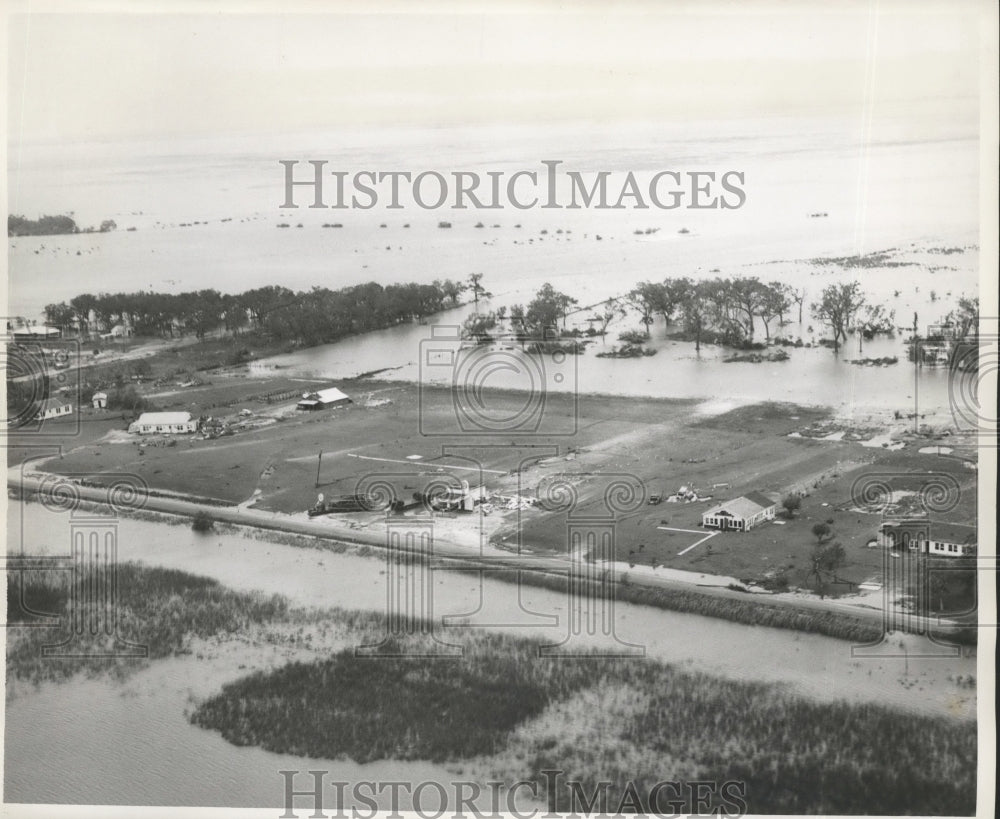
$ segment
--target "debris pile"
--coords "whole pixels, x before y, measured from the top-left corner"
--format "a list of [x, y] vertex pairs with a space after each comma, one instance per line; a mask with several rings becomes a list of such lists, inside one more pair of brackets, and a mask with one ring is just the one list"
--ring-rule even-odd
[[531, 509], [538, 505], [538, 499], [531, 496], [515, 494], [513, 495], [506, 495], [500, 492], [494, 492], [489, 495], [488, 499], [479, 506], [484, 514], [489, 514], [494, 511], [515, 511]]
[[700, 496], [696, 489], [685, 486], [681, 486], [675, 493], [666, 497], [666, 501], [672, 503], [685, 502], [683, 503], [701, 502], [711, 500], [712, 496]]

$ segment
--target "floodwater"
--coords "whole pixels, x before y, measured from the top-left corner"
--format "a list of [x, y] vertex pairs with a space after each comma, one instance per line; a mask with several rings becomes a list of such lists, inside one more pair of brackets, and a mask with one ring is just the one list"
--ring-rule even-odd
[[[544, 281], [589, 305], [623, 293], [639, 281], [674, 276], [753, 275], [806, 289], [805, 321], [785, 326], [783, 335], [812, 343], [826, 333], [810, 317], [808, 306], [830, 282], [857, 279], [871, 300], [895, 311], [897, 325], [926, 327], [941, 320], [962, 296], [978, 293], [978, 120], [974, 110], [916, 123], [886, 108], [864, 142], [856, 121], [816, 117], [644, 128], [588, 128], [585, 134], [564, 129], [423, 131], [370, 134], [364, 142], [350, 132], [275, 140], [72, 146], [56, 156], [42, 146], [20, 146], [11, 158], [11, 213], [74, 213], [81, 226], [115, 218], [119, 229], [112, 233], [11, 239], [8, 244], [11, 313], [37, 317], [47, 303], [72, 298], [82, 290], [179, 292], [211, 286], [228, 293], [276, 283], [293, 289], [464, 278], [477, 271], [494, 297], [484, 308], [527, 302]], [[666, 168], [744, 172], [747, 201], [739, 210], [652, 209], [403, 210], [282, 210], [284, 172], [278, 158], [327, 158], [331, 168], [428, 168], [514, 171], [541, 168], [540, 159], [562, 159], [564, 170], [649, 173]], [[560, 366], [543, 363], [540, 378], [546, 389], [673, 397], [716, 397], [721, 389], [738, 402], [775, 399], [842, 407], [924, 413], [948, 413], [949, 373], [928, 367], [916, 375], [907, 364], [901, 334], [866, 344], [862, 353], [853, 337], [838, 356], [828, 349], [790, 349], [791, 361], [770, 364], [722, 363], [723, 350], [666, 341], [662, 324], [653, 326], [655, 357], [627, 360], [597, 359], [597, 348], [617, 343], [618, 332], [640, 326], [634, 314], [583, 355]], [[448, 380], [452, 374], [419, 367], [431, 327], [414, 325], [276, 358], [270, 364], [335, 379], [393, 367], [387, 378]], [[846, 269], [808, 264], [813, 257], [864, 254], [893, 248], [909, 267]], [[519, 388], [538, 366], [523, 360], [490, 380], [491, 386]], [[844, 359], [897, 356], [901, 363], [883, 367], [852, 365]], [[471, 307], [432, 318], [435, 324], [461, 324]], [[932, 252], [946, 247], [964, 249], [948, 256]]]
[[[725, 398], [735, 404], [763, 401], [781, 401], [834, 407], [844, 416], [899, 410], [902, 414], [916, 413], [944, 423], [962, 423], [962, 416], [951, 417], [952, 382], [963, 375], [950, 373], [947, 367], [913, 367], [901, 336], [866, 341], [860, 354], [854, 337], [837, 354], [824, 347], [780, 348], [790, 353], [787, 361], [754, 363], [723, 361], [736, 351], [704, 344], [699, 352], [693, 343], [668, 340], [661, 318], [652, 326], [649, 347], [658, 351], [654, 356], [627, 359], [599, 358], [595, 354], [618, 344], [614, 324], [607, 340], [588, 345], [582, 354], [556, 361], [553, 356], [528, 355], [517, 348], [494, 348], [473, 367], [441, 365], [441, 357], [433, 358], [435, 327], [454, 328], [468, 313], [468, 308], [436, 316], [432, 324], [403, 326], [254, 362], [253, 372], [340, 379], [378, 371], [378, 378], [441, 385], [460, 384], [462, 378], [485, 374], [483, 386], [506, 389], [644, 396], [667, 398]], [[868, 366], [849, 363], [851, 359], [894, 357], [899, 360], [895, 365]], [[810, 336], [797, 324], [784, 327], [786, 337], [793, 339]]]
[[[82, 290], [182, 292], [211, 286], [228, 293], [274, 283], [297, 289], [483, 276], [495, 306], [525, 301], [546, 280], [587, 306], [621, 293], [638, 281], [673, 276], [753, 275], [803, 286], [812, 302], [827, 283], [853, 277], [907, 326], [917, 312], [921, 328], [942, 318], [961, 296], [977, 292], [978, 111], [957, 105], [956, 111], [917, 122], [880, 106], [878, 117], [773, 119], [640, 128], [532, 129], [333, 134], [217, 142], [16, 146], [9, 154], [9, 209], [29, 217], [72, 212], [81, 227], [115, 219], [114, 233], [9, 239], [10, 313], [38, 317], [49, 302], [71, 299]], [[186, 721], [185, 708], [242, 672], [229, 656], [211, 662], [187, 656], [158, 662], [125, 682], [83, 679], [18, 694], [6, 704], [5, 793], [7, 801], [250, 806], [281, 805], [281, 769], [329, 769], [332, 779], [452, 778], [438, 765], [308, 760], [234, 746]], [[283, 210], [283, 172], [278, 159], [328, 159], [337, 170], [542, 170], [541, 159], [563, 159], [566, 169], [642, 173], [676, 169], [744, 172], [748, 203], [738, 210], [662, 210], [345, 211]], [[631, 395], [702, 397], [724, 403], [772, 399], [831, 405], [849, 413], [869, 408], [948, 412], [948, 373], [928, 368], [914, 374], [897, 337], [867, 343], [864, 351], [793, 348], [786, 363], [723, 363], [721, 350], [668, 341], [659, 323], [653, 327], [655, 357], [629, 360], [598, 359], [593, 348], [558, 369], [542, 364], [544, 388]], [[844, 641], [621, 604], [616, 607], [617, 638], [644, 648], [647, 656], [724, 676], [786, 683], [805, 696], [881, 702], [932, 713], [971, 717], [975, 696], [949, 682], [949, 675], [975, 673], [975, 659], [855, 659]], [[236, 534], [194, 535], [188, 527], [124, 519], [118, 525], [119, 557], [215, 577], [232, 588], [282, 593], [299, 605], [383, 610], [386, 597], [385, 560], [280, 545]], [[559, 641], [567, 632], [568, 600], [552, 591], [440, 572], [433, 580], [435, 615], [480, 613], [471, 621]], [[453, 371], [428, 374], [420, 359], [432, 327], [413, 325], [273, 359], [258, 366], [339, 378], [391, 367], [385, 377], [449, 383]], [[69, 519], [29, 503], [10, 543], [30, 553], [69, 551]], [[898, 247], [917, 263], [907, 268], [829, 271], [804, 261], [821, 256], [867, 253]], [[853, 365], [842, 359], [898, 355], [900, 364], [878, 368]], [[524, 362], [489, 386], [524, 386]], [[788, 336], [810, 341], [808, 310], [803, 325], [785, 327]], [[262, 650], [250, 649], [247, 668], [275, 661]], [[434, 318], [437, 323], [461, 323], [469, 307]], [[961, 254], [929, 258], [930, 248], [964, 247]]]
[[[84, 289], [103, 292], [147, 290], [174, 292], [214, 287], [229, 293], [274, 283], [297, 289], [466, 277], [480, 271], [485, 286], [503, 299], [524, 300], [546, 280], [588, 305], [628, 289], [636, 281], [683, 275], [752, 273], [770, 280], [774, 262], [790, 263], [792, 277], [814, 297], [827, 281], [796, 261], [824, 255], [852, 255], [919, 243], [976, 244], [978, 219], [978, 111], [959, 102], [953, 111], [914, 122], [913, 113], [884, 108], [874, 122], [824, 116], [628, 127], [589, 125], [585, 130], [561, 128], [472, 128], [443, 131], [342, 132], [239, 140], [49, 146], [18, 145], [9, 153], [10, 213], [72, 213], [81, 227], [114, 218], [119, 228], [112, 233], [11, 239], [9, 245], [11, 312], [36, 317], [47, 303], [71, 298]], [[560, 171], [598, 172], [645, 177], [660, 170], [743, 172], [747, 203], [738, 209], [532, 209], [468, 210], [383, 207], [386, 197], [373, 210], [284, 209], [284, 171], [278, 159], [328, 159], [330, 170], [395, 169], [454, 171], [544, 171], [541, 160], [561, 160]], [[943, 271], [938, 291], [976, 289], [975, 267], [965, 282]], [[567, 202], [565, 177], [559, 177], [560, 200]], [[888, 282], [865, 282], [881, 291]]]
[[[456, 778], [442, 767], [423, 763], [377, 762], [362, 766], [349, 761], [312, 760], [230, 745], [214, 733], [190, 725], [185, 714], [197, 699], [212, 694], [225, 682], [282, 660], [280, 650], [247, 648], [238, 643], [209, 660], [189, 656], [159, 661], [124, 682], [79, 679], [17, 694], [6, 703], [5, 787], [7, 801], [186, 805], [279, 806], [284, 792], [279, 770], [327, 770], [333, 780], [428, 778], [445, 783]], [[787, 631], [745, 626], [719, 620], [618, 603], [615, 609], [615, 638], [600, 635], [597, 644], [620, 651], [619, 641], [644, 647], [646, 655], [688, 668], [734, 678], [784, 683], [807, 697], [879, 702], [928, 713], [972, 718], [975, 694], [950, 682], [951, 674], [975, 674], [975, 659], [855, 658], [848, 642]], [[122, 518], [117, 525], [120, 561], [135, 560], [217, 578], [231, 588], [285, 594], [297, 605], [384, 610], [386, 597], [385, 559], [277, 544], [240, 533], [197, 536], [186, 526]], [[504, 631], [540, 636], [559, 644], [567, 635], [565, 595], [443, 571], [435, 573], [433, 591], [434, 615], [470, 615], [470, 622], [501, 623]], [[9, 533], [12, 545], [19, 542], [31, 553], [59, 554], [69, 542], [71, 519], [35, 504], [18, 504], [22, 526]]]

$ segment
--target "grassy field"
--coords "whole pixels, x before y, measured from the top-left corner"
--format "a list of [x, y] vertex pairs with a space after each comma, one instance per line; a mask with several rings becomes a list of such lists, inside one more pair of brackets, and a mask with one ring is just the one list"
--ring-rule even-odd
[[[233, 372], [213, 375], [211, 385], [169, 390], [157, 400], [232, 419], [241, 408], [250, 409], [253, 419], [233, 435], [212, 440], [188, 436], [140, 438], [123, 434], [124, 423], [85, 413], [80, 435], [60, 440], [63, 455], [45, 468], [68, 474], [130, 473], [140, 476], [149, 486], [234, 505], [255, 497], [256, 508], [284, 513], [301, 512], [313, 505], [320, 491], [329, 497], [354, 493], [366, 479], [386, 480], [406, 502], [431, 479], [465, 480], [507, 493], [541, 494], [546, 483], [566, 477], [573, 483], [578, 502], [570, 512], [494, 509], [490, 515], [455, 524], [504, 548], [540, 553], [565, 553], [570, 516], [608, 514], [603, 498], [609, 474], [631, 474], [647, 494], [671, 494], [683, 485], [712, 500], [639, 506], [614, 516], [616, 554], [620, 562], [724, 576], [769, 587], [816, 587], [810, 569], [814, 523], [827, 522], [847, 553], [847, 563], [823, 592], [834, 595], [854, 592], [858, 583], [880, 580], [883, 552], [871, 547], [881, 516], [856, 509], [850, 496], [853, 483], [868, 474], [889, 474], [900, 485], [933, 471], [951, 474], [960, 488], [959, 504], [938, 518], [967, 524], [976, 520], [976, 473], [961, 457], [920, 454], [917, 449], [931, 441], [920, 437], [898, 452], [848, 441], [788, 436], [833, 422], [827, 410], [774, 403], [745, 406], [717, 415], [697, 415], [692, 401], [580, 396], [578, 405], [566, 396], [554, 396], [545, 408], [553, 420], [575, 420], [578, 432], [571, 437], [539, 436], [516, 446], [508, 439], [443, 439], [421, 436], [421, 421], [437, 427], [453, 416], [452, 394], [446, 389], [425, 390], [421, 406], [416, 385], [363, 379], [340, 384], [356, 403], [316, 413], [295, 413], [293, 403], [269, 404], [260, 397], [276, 389], [309, 386], [287, 377], [260, 379]], [[803, 495], [801, 509], [791, 518], [760, 526], [747, 533], [724, 532], [694, 546], [707, 532], [701, 529], [701, 513], [712, 504], [756, 489], [779, 499], [792, 490]], [[369, 526], [378, 516], [361, 514], [330, 517], [331, 524]], [[490, 394], [497, 406], [517, 407], [523, 398], [511, 393]], [[39, 454], [15, 441], [9, 459]]]
[[[557, 768], [592, 792], [600, 781], [612, 782], [611, 793], [620, 792], [630, 780], [645, 792], [656, 780], [743, 780], [750, 812], [905, 813], [969, 814], [974, 810], [976, 739], [973, 726], [945, 719], [920, 718], [873, 705], [821, 704], [794, 697], [778, 686], [728, 681], [680, 670], [649, 660], [577, 658], [570, 662], [538, 657], [536, 642], [475, 631], [465, 638], [462, 659], [359, 657], [350, 649], [313, 663], [295, 663], [269, 673], [257, 673], [229, 685], [199, 705], [191, 720], [239, 745], [259, 745], [272, 751], [328, 758], [430, 760], [453, 763], [460, 771], [510, 781], [527, 778], [546, 790], [544, 770]], [[566, 811], [565, 793], [548, 793], [549, 804]]]
[[[880, 513], [860, 511], [852, 500], [852, 485], [870, 475], [883, 476], [895, 488], [919, 489], [924, 475], [931, 472], [951, 475], [960, 490], [956, 507], [934, 518], [972, 524], [976, 520], [977, 472], [959, 457], [920, 454], [912, 444], [902, 450], [872, 449], [850, 441], [823, 441], [787, 436], [825, 417], [822, 411], [780, 404], [746, 406], [716, 417], [689, 420], [665, 440], [657, 440], [657, 431], [651, 429], [617, 452], [613, 464], [641, 476], [650, 492], [675, 492], [680, 486], [694, 487], [702, 497], [711, 496], [712, 501], [648, 505], [616, 517], [615, 530], [618, 561], [734, 577], [743, 582], [765, 585], [782, 576], [793, 587], [815, 588], [815, 578], [809, 576], [809, 555], [816, 541], [811, 528], [820, 521], [832, 526], [832, 538], [844, 544], [848, 562], [825, 592], [834, 595], [854, 591], [857, 584], [882, 576], [882, 549], [868, 548], [882, 519]], [[756, 489], [778, 499], [793, 491], [803, 495], [801, 509], [790, 519], [779, 513], [777, 524], [767, 523], [745, 533], [723, 532], [687, 550], [711, 531], [701, 528], [701, 513], [715, 503]], [[521, 519], [521, 543], [565, 550], [567, 516], [528, 516]], [[578, 514], [600, 514], [604, 500], [600, 480], [583, 483]], [[517, 534], [513, 527], [493, 538], [513, 542]]]

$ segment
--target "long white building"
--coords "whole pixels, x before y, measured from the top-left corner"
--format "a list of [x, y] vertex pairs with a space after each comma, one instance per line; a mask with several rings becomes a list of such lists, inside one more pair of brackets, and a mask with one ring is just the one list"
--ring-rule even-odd
[[197, 432], [199, 421], [193, 418], [189, 412], [148, 412], [140, 415], [138, 419], [129, 425], [129, 433], [146, 434], [176, 434]]

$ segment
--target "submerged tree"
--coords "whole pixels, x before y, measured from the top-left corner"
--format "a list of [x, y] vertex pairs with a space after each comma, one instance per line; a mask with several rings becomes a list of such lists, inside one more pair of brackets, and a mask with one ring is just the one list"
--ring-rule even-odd
[[848, 329], [853, 319], [866, 303], [858, 282], [830, 284], [823, 290], [820, 301], [811, 305], [814, 317], [830, 328], [833, 335], [834, 351], [838, 350], [842, 340], [846, 341]]
[[646, 338], [650, 335], [650, 327], [653, 322], [653, 316], [663, 302], [664, 298], [663, 291], [665, 287], [661, 284], [647, 281], [640, 283], [624, 296], [625, 303], [639, 314], [640, 320], [644, 327]]
[[624, 318], [627, 312], [625, 308], [615, 299], [608, 299], [598, 316], [600, 325], [599, 334], [603, 336], [607, 334], [607, 329], [611, 322], [617, 319]]
[[759, 292], [759, 300], [758, 313], [764, 326], [766, 337], [770, 339], [770, 322], [775, 318], [779, 318], [779, 326], [784, 320], [784, 316], [791, 304], [790, 297], [785, 286], [777, 282], [773, 282], [767, 285], [761, 285]]
[[789, 288], [789, 295], [792, 300], [798, 307], [798, 322], [801, 326], [803, 319], [803, 308], [807, 293], [806, 288]]
[[492, 295], [482, 284], [483, 273], [473, 273], [468, 276], [466, 288], [472, 291], [474, 304], [478, 313], [478, 305], [480, 298], [490, 298]]
[[951, 344], [951, 354], [949, 358], [949, 368], [976, 372], [979, 368], [980, 343], [979, 338], [979, 299], [961, 297], [958, 306], [946, 316], [944, 326]]
[[545, 283], [536, 294], [535, 298], [529, 303], [524, 311], [524, 320], [527, 330], [540, 338], [544, 338], [556, 331], [560, 321], [565, 322], [565, 318], [571, 307], [577, 304], [577, 299], [554, 289], [550, 283]]
[[450, 303], [453, 307], [458, 305], [458, 300], [461, 295], [467, 288], [465, 284], [448, 279], [444, 280], [436, 280], [433, 284], [442, 294], [444, 298], [448, 299]]
[[678, 301], [680, 317], [685, 333], [694, 336], [696, 351], [700, 351], [700, 346], [703, 333], [709, 327], [711, 314], [710, 285], [702, 282], [695, 282], [688, 278], [684, 278], [676, 281], [676, 290]]
[[895, 331], [895, 309], [887, 311], [883, 306], [866, 304], [860, 311], [855, 323], [855, 328], [859, 337], [859, 353], [863, 348], [863, 340], [869, 340], [880, 334], [892, 336]]
[[497, 325], [496, 315], [493, 311], [485, 314], [473, 313], [468, 316], [463, 323], [462, 330], [462, 337], [475, 340], [477, 344], [484, 344], [489, 342], [492, 338], [490, 331], [494, 329]]

